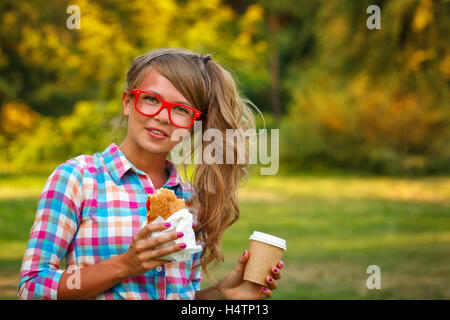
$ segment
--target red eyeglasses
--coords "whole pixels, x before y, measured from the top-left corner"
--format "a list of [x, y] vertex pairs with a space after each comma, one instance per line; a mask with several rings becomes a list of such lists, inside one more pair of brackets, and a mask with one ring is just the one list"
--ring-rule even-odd
[[174, 126], [181, 128], [190, 128], [196, 119], [201, 116], [201, 112], [191, 107], [180, 104], [168, 102], [156, 95], [139, 89], [132, 89], [131, 93], [135, 95], [135, 110], [146, 116], [156, 116], [164, 107], [168, 108], [169, 119]]

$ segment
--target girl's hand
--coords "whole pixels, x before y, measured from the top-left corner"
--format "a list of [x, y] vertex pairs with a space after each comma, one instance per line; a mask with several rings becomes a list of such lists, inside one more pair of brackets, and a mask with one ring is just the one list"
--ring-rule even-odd
[[149, 240], [147, 238], [152, 232], [164, 230], [170, 227], [170, 224], [166, 223], [159, 223], [155, 224], [148, 224], [135, 235], [129, 248], [126, 252], [121, 255], [121, 260], [123, 268], [124, 277], [126, 278], [140, 275], [160, 265], [170, 262], [166, 260], [159, 260], [158, 258], [168, 254], [182, 250], [186, 247], [186, 244], [176, 244], [162, 248], [156, 249], [154, 248], [183, 236], [183, 233], [179, 233], [175, 232], [153, 238]]
[[237, 266], [223, 279], [216, 284], [215, 287], [226, 299], [251, 300], [269, 298], [273, 295], [271, 290], [277, 289], [278, 285], [276, 281], [281, 278], [281, 270], [284, 266], [283, 262], [279, 261], [277, 265], [271, 268], [271, 275], [266, 278], [267, 285], [263, 286], [258, 284], [243, 280], [245, 266], [249, 258], [250, 252], [246, 249], [243, 254], [239, 259]]

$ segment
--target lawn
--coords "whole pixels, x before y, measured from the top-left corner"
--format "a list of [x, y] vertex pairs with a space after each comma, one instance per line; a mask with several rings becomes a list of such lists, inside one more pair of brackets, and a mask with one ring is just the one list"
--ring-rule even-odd
[[[218, 279], [231, 269], [247, 246], [249, 235], [255, 230], [273, 234], [286, 239], [288, 248], [283, 257], [286, 266], [279, 284], [279, 289], [274, 291], [273, 299], [450, 299], [450, 178], [419, 178], [415, 179], [380, 177], [337, 176], [333, 175], [325, 176], [304, 174], [296, 176], [252, 176], [240, 191], [241, 218], [225, 233], [223, 244], [225, 262], [211, 271], [213, 278]], [[18, 274], [40, 192], [47, 178], [46, 174], [17, 175], [0, 174], [0, 299], [15, 299]], [[378, 265], [381, 271], [381, 289], [369, 290], [366, 286], [367, 275], [366, 270], [369, 265]], [[201, 287], [207, 287], [214, 279], [209, 280], [205, 278]]]

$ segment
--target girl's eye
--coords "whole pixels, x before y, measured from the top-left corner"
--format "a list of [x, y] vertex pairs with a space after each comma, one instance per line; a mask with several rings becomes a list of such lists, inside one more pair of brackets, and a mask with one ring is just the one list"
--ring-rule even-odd
[[160, 103], [159, 99], [158, 99], [155, 97], [148, 95], [146, 96], [143, 97], [143, 98], [147, 103], [155, 105]]
[[176, 112], [179, 112], [188, 114], [189, 112], [190, 111], [186, 108], [181, 106], [175, 106], [173, 107]]

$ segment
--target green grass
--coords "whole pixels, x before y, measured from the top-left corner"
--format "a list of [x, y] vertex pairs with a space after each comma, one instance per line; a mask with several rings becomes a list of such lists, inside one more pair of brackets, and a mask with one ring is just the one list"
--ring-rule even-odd
[[[225, 262], [212, 271], [213, 279], [203, 279], [202, 288], [206, 287], [232, 269], [243, 251], [247, 248], [249, 235], [255, 230], [286, 238], [288, 249], [282, 258], [286, 265], [278, 289], [273, 292], [273, 299], [450, 299], [450, 184], [450, 178], [426, 178], [409, 179], [381, 177], [331, 176], [302, 175], [298, 176], [263, 176], [253, 175], [240, 191], [241, 218], [226, 232], [223, 243]], [[15, 175], [1, 174], [0, 179], [0, 298], [15, 298], [18, 274], [40, 192], [48, 175], [43, 174], [27, 175]], [[366, 286], [368, 265], [378, 265], [381, 270], [381, 290], [368, 290]]]

